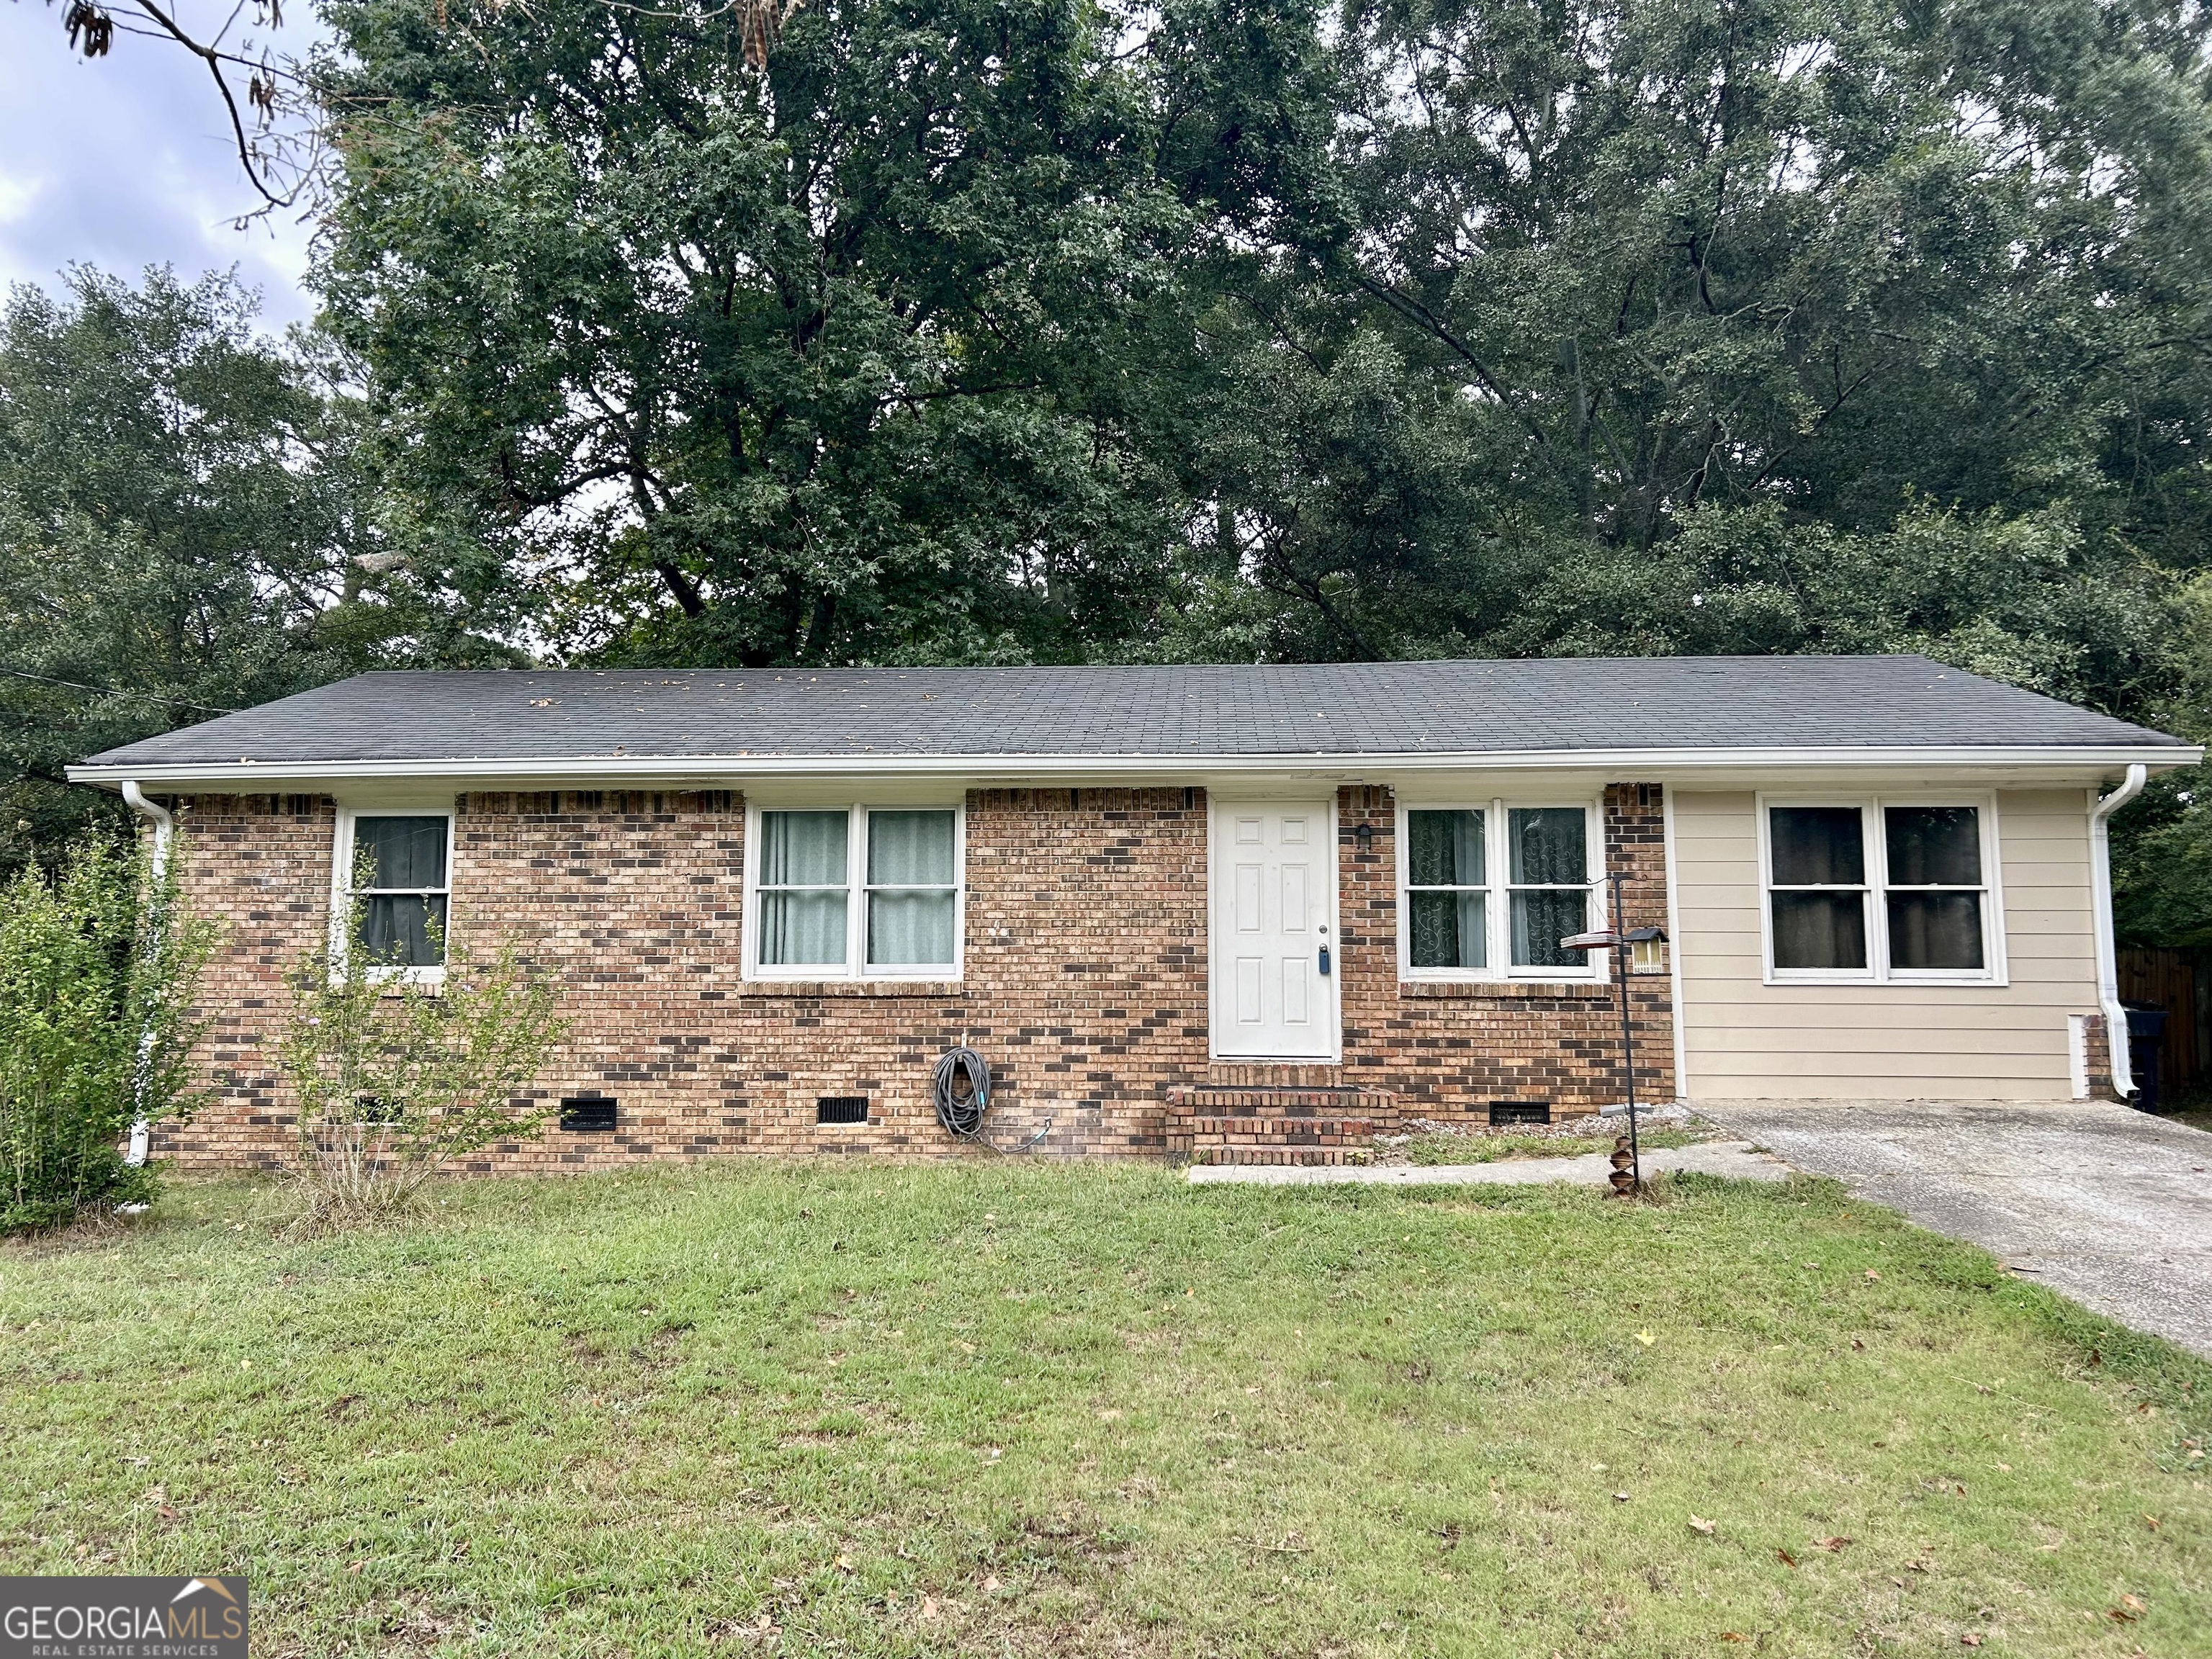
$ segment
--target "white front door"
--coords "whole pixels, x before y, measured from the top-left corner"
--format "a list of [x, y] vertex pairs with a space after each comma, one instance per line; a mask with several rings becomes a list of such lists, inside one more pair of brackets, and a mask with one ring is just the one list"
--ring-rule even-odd
[[1331, 802], [1244, 804], [1217, 802], [1212, 819], [1211, 967], [1212, 1049], [1215, 1057], [1334, 1060], [1339, 1054], [1334, 811]]

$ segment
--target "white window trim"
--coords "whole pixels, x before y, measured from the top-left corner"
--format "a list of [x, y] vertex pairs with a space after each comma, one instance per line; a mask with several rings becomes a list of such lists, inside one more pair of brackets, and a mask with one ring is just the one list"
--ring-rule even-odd
[[[1602, 981], [1610, 976], [1610, 951], [1587, 951], [1583, 967], [1510, 966], [1510, 893], [1507, 813], [1511, 810], [1577, 809], [1584, 812], [1586, 868], [1594, 862], [1597, 869], [1588, 886], [1585, 927], [1593, 929], [1606, 926], [1602, 894], [1607, 882], [1603, 801], [1595, 799], [1500, 798], [1489, 800], [1449, 799], [1401, 799], [1396, 807], [1395, 825], [1398, 963], [1400, 980], [1406, 982], [1492, 983], [1521, 982], [1556, 983]], [[1486, 957], [1491, 965], [1480, 969], [1413, 967], [1411, 961], [1410, 813], [1416, 811], [1476, 811], [1485, 814]]]
[[[831, 981], [958, 982], [964, 977], [966, 879], [965, 808], [962, 802], [882, 800], [850, 802], [795, 801], [785, 805], [772, 799], [765, 802], [747, 801], [744, 835], [744, 874], [742, 902], [742, 979], [750, 981], [780, 982]], [[872, 811], [950, 811], [954, 816], [954, 956], [952, 963], [871, 967], [865, 963], [867, 817]], [[785, 811], [844, 811], [848, 816], [847, 922], [846, 956], [842, 963], [763, 965], [758, 952], [759, 884], [763, 813]]]
[[[1965, 790], [1873, 794], [1836, 793], [1812, 794], [1759, 793], [1755, 797], [1763, 981], [1766, 985], [1869, 985], [2003, 987], [2008, 985], [1998, 819], [1995, 791]], [[1966, 806], [1977, 810], [1982, 872], [1984, 968], [1978, 969], [1895, 969], [1891, 967], [1886, 895], [1888, 891], [1885, 811], [1887, 807]], [[1771, 897], [1773, 888], [1770, 808], [1802, 806], [1856, 808], [1861, 811], [1867, 881], [1863, 896], [1869, 965], [1864, 969], [1778, 969], [1775, 966]]]
[[[446, 820], [445, 894], [447, 901], [446, 951], [450, 959], [453, 900], [455, 829], [456, 812], [451, 806], [372, 805], [340, 807], [337, 815], [331, 873], [328, 955], [333, 982], [342, 980], [349, 970], [353, 944], [350, 925], [355, 895], [350, 882], [355, 856], [355, 824], [358, 817], [436, 817]], [[373, 967], [365, 970], [368, 982], [441, 986], [447, 978], [447, 964], [442, 961], [436, 965]]]

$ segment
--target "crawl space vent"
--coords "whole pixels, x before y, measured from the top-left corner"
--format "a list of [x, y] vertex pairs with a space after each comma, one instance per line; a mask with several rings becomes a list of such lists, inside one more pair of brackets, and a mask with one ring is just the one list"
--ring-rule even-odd
[[867, 1097], [825, 1097], [817, 1098], [817, 1124], [864, 1124], [868, 1121], [870, 1103]]
[[1494, 1102], [1489, 1106], [1489, 1122], [1493, 1127], [1519, 1124], [1549, 1124], [1551, 1121], [1551, 1106], [1547, 1103]]
[[563, 1097], [561, 1103], [559, 1121], [562, 1130], [574, 1132], [612, 1132], [617, 1126], [617, 1101], [615, 1097]]

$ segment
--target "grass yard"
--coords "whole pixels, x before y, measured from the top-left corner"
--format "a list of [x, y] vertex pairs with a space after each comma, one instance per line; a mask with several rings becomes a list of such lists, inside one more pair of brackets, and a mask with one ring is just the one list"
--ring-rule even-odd
[[1778, 1190], [1686, 1181], [1648, 1207], [1562, 1190], [1189, 1188], [1162, 1169], [1006, 1164], [768, 1165], [460, 1187], [416, 1230], [301, 1243], [279, 1236], [280, 1195], [246, 1182], [179, 1188], [131, 1231], [0, 1249], [0, 1571], [249, 1571], [259, 1653], [1504, 1655], [2190, 1654], [2211, 1652], [2212, 1504], [2203, 1454], [2212, 1370], [2009, 1279], [1989, 1260], [1812, 1182]]

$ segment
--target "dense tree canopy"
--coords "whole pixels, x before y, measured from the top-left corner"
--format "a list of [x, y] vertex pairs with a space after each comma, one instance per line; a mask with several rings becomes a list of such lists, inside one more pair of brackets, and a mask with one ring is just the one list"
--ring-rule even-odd
[[1174, 454], [1159, 428], [1176, 401], [1160, 390], [1189, 349], [1176, 256], [1195, 217], [1151, 171], [1143, 83], [1114, 57], [1103, 17], [1055, 0], [820, 7], [794, 19], [765, 78], [745, 65], [739, 27], [581, 0], [454, 16], [376, 1], [333, 9], [354, 62], [341, 76], [346, 172], [324, 276], [335, 325], [369, 366], [391, 434], [393, 481], [467, 510], [481, 538], [550, 567], [548, 621], [564, 643], [659, 660], [763, 662], [1074, 655], [1133, 635], [1170, 575]]
[[420, 606], [374, 598], [380, 544], [354, 472], [349, 404], [329, 395], [310, 363], [254, 333], [252, 299], [221, 276], [185, 285], [156, 270], [138, 288], [82, 269], [68, 274], [62, 297], [20, 288], [0, 316], [0, 865], [12, 865], [99, 810], [101, 798], [67, 787], [61, 769], [85, 754], [320, 684], [369, 663], [468, 655], [449, 618]]
[[[1911, 650], [2197, 737], [2212, 735], [2212, 659], [2203, 650], [2212, 429], [2212, 137], [2204, 12], [2183, 0], [848, 0], [638, 8], [595, 0], [325, 0], [334, 45], [315, 74], [335, 161], [318, 271], [326, 336], [266, 357], [270, 501], [294, 491], [284, 535], [194, 540], [224, 616], [252, 617], [274, 676], [313, 677], [361, 660], [477, 660], [499, 647], [575, 661], [779, 663], [1293, 659], [1547, 653]], [[2122, 841], [2122, 915], [2137, 936], [2212, 942], [2212, 811], [2188, 777], [2160, 787]], [[0, 482], [18, 546], [62, 547], [69, 516], [13, 474]], [[10, 339], [82, 331], [99, 307], [82, 291], [67, 305], [21, 298]], [[43, 396], [33, 354], [0, 362], [0, 411]], [[125, 684], [112, 644], [64, 675]], [[344, 369], [348, 395], [311, 387], [314, 353]], [[65, 725], [42, 738], [56, 755], [94, 735]], [[276, 683], [231, 673], [220, 704]]]
[[[1604, 647], [1578, 616], [1548, 639], [1522, 612], [1528, 570], [1600, 548], [1654, 555], [1709, 507], [1759, 507], [1785, 528], [1879, 536], [1927, 505], [2008, 516], [2057, 510], [2081, 526], [2080, 556], [2194, 562], [2204, 541], [2208, 295], [2201, 259], [2212, 207], [2199, 27], [2124, 7], [2048, 0], [2021, 6], [1541, 4], [1479, 1], [1355, 9], [1340, 52], [1343, 119], [1326, 144], [1349, 220], [1290, 217], [1304, 234], [1237, 272], [1222, 334], [1286, 419], [1257, 433], [1223, 425], [1224, 452], [1206, 483], [1231, 490], [1238, 565], [1284, 599], [1275, 648], [1297, 654]], [[1710, 618], [1692, 632], [1719, 649]]]

